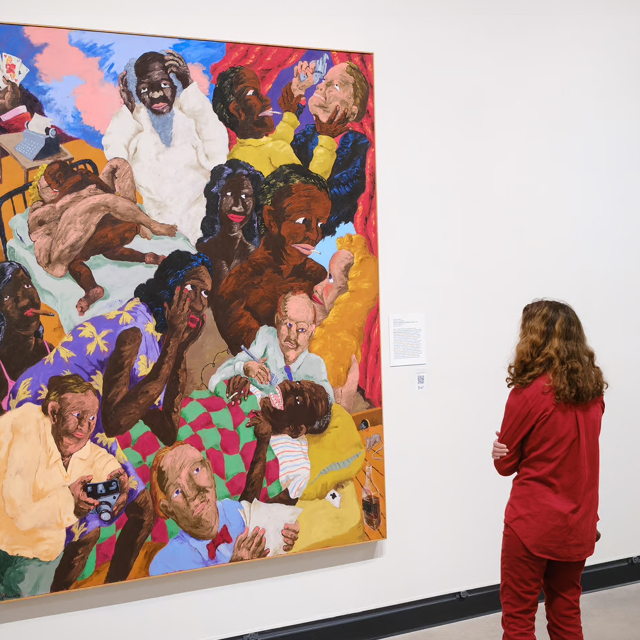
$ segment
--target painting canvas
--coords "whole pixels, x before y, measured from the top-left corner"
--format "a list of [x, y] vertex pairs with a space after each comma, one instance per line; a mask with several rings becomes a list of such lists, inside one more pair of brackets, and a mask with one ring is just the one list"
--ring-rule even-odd
[[0, 237], [3, 253], [0, 278], [0, 601], [384, 539], [386, 523], [380, 363], [373, 61], [372, 54], [0, 24]]

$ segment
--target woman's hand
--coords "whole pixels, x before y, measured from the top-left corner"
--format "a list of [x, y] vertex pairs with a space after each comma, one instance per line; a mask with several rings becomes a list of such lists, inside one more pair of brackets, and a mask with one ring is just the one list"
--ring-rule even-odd
[[498, 437], [493, 443], [492, 452], [492, 457], [494, 460], [498, 460], [508, 455], [509, 451], [506, 445], [499, 442], [500, 432], [495, 432]]
[[283, 89], [278, 102], [284, 113], [285, 112], [289, 112], [296, 114], [301, 101], [304, 96], [304, 93], [297, 95], [295, 95], [292, 89], [292, 83], [288, 83]]
[[227, 385], [227, 391], [228, 403], [231, 405], [236, 405], [241, 403], [239, 402], [246, 400], [250, 392], [250, 383], [248, 379], [240, 375], [236, 375], [230, 379]]
[[319, 117], [315, 116], [317, 130], [319, 135], [324, 135], [330, 137], [335, 138], [347, 131], [349, 122], [348, 117], [348, 112], [346, 109], [340, 114], [340, 106], [337, 106], [334, 111], [329, 117], [326, 122], [322, 122]]
[[185, 352], [192, 344], [194, 344], [202, 334], [206, 323], [206, 316], [203, 314], [197, 326], [193, 328], [189, 327], [187, 328], [186, 332], [183, 336], [182, 346]]
[[271, 425], [261, 413], [253, 413], [246, 426], [249, 427], [253, 427], [255, 436], [258, 441], [267, 442], [270, 440], [272, 433], [272, 429]]
[[190, 296], [187, 290], [179, 286], [176, 289], [173, 300], [170, 307], [167, 303], [164, 303], [168, 329], [167, 334], [174, 340], [180, 343], [183, 339], [188, 326], [189, 319], [191, 314], [190, 309]]

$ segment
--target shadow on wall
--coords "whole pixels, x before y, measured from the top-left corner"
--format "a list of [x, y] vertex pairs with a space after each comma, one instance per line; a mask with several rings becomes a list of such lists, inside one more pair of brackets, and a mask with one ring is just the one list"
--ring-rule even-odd
[[137, 580], [106, 585], [96, 588], [82, 589], [0, 603], [0, 630], [2, 624], [47, 616], [85, 611], [94, 608], [111, 606], [178, 594], [301, 573], [370, 560], [383, 554], [383, 542], [359, 544], [316, 552], [311, 552], [271, 559], [267, 562], [253, 561], [232, 565], [221, 565], [213, 570], [208, 568], [150, 578], [145, 578], [145, 588], [141, 590]]

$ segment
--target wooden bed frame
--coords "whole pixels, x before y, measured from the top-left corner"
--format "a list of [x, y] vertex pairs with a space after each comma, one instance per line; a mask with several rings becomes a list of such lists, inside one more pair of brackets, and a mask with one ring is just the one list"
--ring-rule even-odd
[[[7, 259], [7, 235], [6, 224], [3, 213], [5, 205], [10, 202], [13, 213], [12, 217], [24, 212], [28, 206], [27, 193], [32, 183], [27, 183], [1, 196], [0, 197], [0, 219], [2, 223], [0, 226], [0, 240], [2, 244], [3, 255], [5, 262]], [[72, 163], [70, 167], [77, 168], [81, 168], [89, 170], [95, 174], [99, 174], [97, 166], [91, 159], [83, 159]], [[20, 199], [22, 199], [22, 208], [20, 208]]]

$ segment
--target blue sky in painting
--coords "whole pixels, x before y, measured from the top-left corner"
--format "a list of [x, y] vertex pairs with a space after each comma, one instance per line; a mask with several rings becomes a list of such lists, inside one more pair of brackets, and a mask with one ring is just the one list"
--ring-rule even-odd
[[[181, 54], [189, 64], [201, 64], [204, 72], [208, 77], [210, 66], [223, 58], [226, 51], [225, 43], [186, 40], [170, 38], [81, 31], [70, 31], [69, 44], [87, 57], [97, 59], [100, 71], [104, 74], [104, 81], [116, 87], [119, 75], [131, 58], [136, 58], [148, 51], [157, 51], [171, 48]], [[47, 45], [34, 46], [21, 26], [0, 24], [0, 51], [18, 56], [30, 70], [23, 83], [25, 87], [40, 99], [48, 116], [52, 118], [55, 124], [72, 136], [84, 139], [93, 146], [100, 147], [103, 133], [84, 123], [82, 114], [77, 108], [73, 91], [85, 82], [84, 78], [74, 74], [72, 69], [59, 80], [50, 82], [44, 81], [36, 60], [37, 55], [43, 52]], [[209, 98], [212, 94], [213, 85], [209, 85]]]

